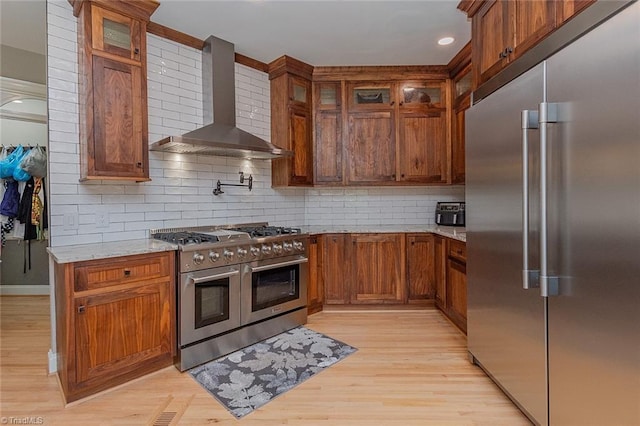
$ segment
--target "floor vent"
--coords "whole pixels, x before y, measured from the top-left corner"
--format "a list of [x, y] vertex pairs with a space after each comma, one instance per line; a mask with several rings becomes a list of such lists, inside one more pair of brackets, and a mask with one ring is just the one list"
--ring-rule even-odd
[[177, 413], [175, 412], [169, 411], [165, 411], [160, 413], [158, 417], [154, 420], [153, 426], [169, 426], [174, 419]]

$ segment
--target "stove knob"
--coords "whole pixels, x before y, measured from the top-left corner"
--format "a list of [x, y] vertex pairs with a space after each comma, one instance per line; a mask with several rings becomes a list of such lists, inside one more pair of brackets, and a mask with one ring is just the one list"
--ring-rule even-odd
[[232, 260], [233, 256], [234, 256], [234, 252], [231, 251], [227, 249], [225, 249], [223, 254], [226, 259], [228, 260]]
[[262, 245], [262, 253], [266, 255], [269, 255], [271, 252], [271, 247], [266, 245]]
[[298, 241], [294, 241], [293, 243], [293, 247], [298, 251], [302, 251], [304, 250], [304, 246], [302, 242]]
[[285, 252], [291, 252], [293, 250], [293, 246], [292, 243], [288, 242], [284, 242], [283, 244], [283, 248]]
[[202, 264], [205, 258], [203, 257], [205, 256], [200, 253], [196, 252], [193, 256], [193, 262], [197, 265], [198, 265]]
[[280, 254], [281, 254], [283, 250], [283, 246], [282, 245], [277, 243], [273, 243], [273, 245], [272, 245], [274, 253], [279, 255]]
[[238, 248], [237, 253], [238, 257], [240, 258], [244, 258], [246, 256], [247, 252], [247, 250], [243, 248]]
[[254, 257], [257, 257], [259, 255], [260, 251], [261, 250], [257, 247], [252, 246], [250, 249], [251, 253]]
[[211, 262], [215, 262], [219, 260], [220, 256], [219, 252], [211, 251], [209, 253], [209, 258]]

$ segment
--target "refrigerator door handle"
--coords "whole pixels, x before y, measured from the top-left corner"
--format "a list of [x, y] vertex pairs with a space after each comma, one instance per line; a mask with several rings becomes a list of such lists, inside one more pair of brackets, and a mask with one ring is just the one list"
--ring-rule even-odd
[[522, 126], [522, 189], [523, 193], [522, 200], [522, 219], [523, 223], [522, 230], [522, 247], [523, 259], [522, 282], [522, 287], [526, 290], [539, 287], [539, 270], [531, 270], [529, 264], [529, 181], [528, 130], [539, 129], [539, 122], [538, 117], [540, 113], [536, 110], [522, 110], [521, 120]]
[[547, 239], [548, 235], [547, 222], [547, 151], [548, 136], [547, 133], [549, 123], [558, 123], [558, 104], [554, 103], [542, 102], [539, 106], [540, 140], [540, 291], [542, 297], [555, 296], [559, 294], [558, 276], [549, 276], [548, 271], [548, 244]]

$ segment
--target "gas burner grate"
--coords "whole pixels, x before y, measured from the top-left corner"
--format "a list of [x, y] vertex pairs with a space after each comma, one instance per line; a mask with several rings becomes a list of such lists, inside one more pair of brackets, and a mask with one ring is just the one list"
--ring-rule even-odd
[[232, 229], [235, 231], [248, 233], [251, 238], [255, 238], [273, 236], [286, 235], [297, 234], [301, 234], [302, 232], [300, 228], [285, 227], [269, 226], [261, 226], [259, 227], [241, 227]]
[[153, 238], [180, 245], [197, 244], [213, 242], [218, 242], [219, 240], [216, 236], [212, 235], [198, 233], [192, 232], [168, 232], [164, 233], [159, 233], [153, 234]]

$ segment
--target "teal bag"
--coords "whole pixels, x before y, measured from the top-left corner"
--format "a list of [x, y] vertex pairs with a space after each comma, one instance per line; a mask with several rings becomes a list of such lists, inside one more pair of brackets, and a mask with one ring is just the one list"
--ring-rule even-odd
[[20, 164], [22, 161], [31, 150], [23, 150], [22, 154], [18, 156], [18, 160], [14, 167], [13, 174], [13, 178], [17, 181], [28, 181], [31, 177], [31, 175], [20, 167]]
[[20, 144], [12, 153], [7, 156], [4, 160], [0, 161], [0, 178], [3, 179], [13, 178], [13, 174], [18, 165], [22, 159], [24, 153], [24, 149]]

